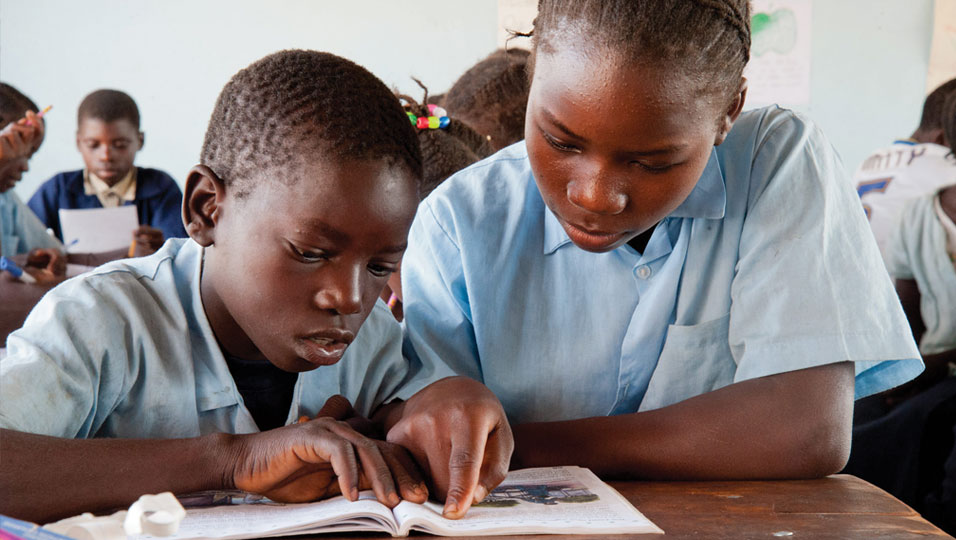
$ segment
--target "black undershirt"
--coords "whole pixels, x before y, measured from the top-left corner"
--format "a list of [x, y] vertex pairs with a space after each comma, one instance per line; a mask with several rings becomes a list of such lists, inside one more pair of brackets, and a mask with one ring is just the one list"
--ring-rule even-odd
[[628, 245], [635, 249], [639, 254], [643, 254], [648, 242], [656, 228], [657, 224], [654, 225], [654, 226], [628, 241]]
[[290, 409], [298, 374], [283, 371], [266, 360], [252, 361], [224, 354], [227, 364], [246, 407], [250, 412], [260, 430], [264, 431], [285, 425]]

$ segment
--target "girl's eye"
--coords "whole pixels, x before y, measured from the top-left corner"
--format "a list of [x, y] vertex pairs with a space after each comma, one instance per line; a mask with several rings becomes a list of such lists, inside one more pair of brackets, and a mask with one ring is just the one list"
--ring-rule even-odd
[[562, 152], [578, 152], [578, 148], [572, 145], [568, 145], [561, 142], [546, 132], [542, 131], [543, 136], [550, 146]]
[[310, 263], [320, 262], [328, 258], [325, 253], [321, 251], [300, 249], [294, 246], [290, 246], [294, 252], [303, 262]]
[[674, 166], [672, 164], [660, 165], [650, 165], [636, 160], [631, 162], [631, 163], [636, 165], [645, 170], [651, 173], [661, 173], [665, 172]]

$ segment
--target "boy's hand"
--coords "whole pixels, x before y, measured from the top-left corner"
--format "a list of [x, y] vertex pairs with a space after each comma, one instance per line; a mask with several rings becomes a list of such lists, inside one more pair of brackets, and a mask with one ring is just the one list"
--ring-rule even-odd
[[430, 478], [437, 496], [445, 499], [444, 517], [454, 519], [462, 518], [472, 503], [482, 499], [505, 478], [514, 446], [513, 436], [503, 408], [493, 393], [480, 383], [465, 377], [451, 377], [437, 381], [423, 389], [401, 405], [400, 419], [388, 430], [387, 440], [407, 448]]
[[67, 257], [58, 250], [47, 248], [40, 248], [32, 251], [28, 254], [25, 267], [34, 268], [44, 271], [55, 278], [62, 278], [66, 276]]
[[165, 239], [162, 231], [147, 225], [140, 225], [133, 233], [133, 239], [135, 243], [134, 257], [138, 257], [150, 255], [156, 252], [163, 244]]
[[265, 495], [271, 499], [284, 502], [305, 502], [342, 494], [349, 500], [356, 500], [360, 489], [372, 489], [379, 501], [392, 508], [403, 498], [415, 502], [425, 502], [427, 495], [423, 480], [412, 460], [403, 449], [395, 445], [366, 438], [344, 423], [327, 416], [264, 432], [241, 436], [237, 459], [232, 475], [236, 488]]

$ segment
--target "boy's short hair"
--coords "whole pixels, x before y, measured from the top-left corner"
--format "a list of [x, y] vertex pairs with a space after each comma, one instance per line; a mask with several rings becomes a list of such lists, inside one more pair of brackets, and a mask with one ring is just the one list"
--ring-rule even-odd
[[490, 136], [494, 147], [501, 148], [523, 139], [526, 109], [530, 84], [527, 69], [530, 52], [522, 49], [499, 49], [470, 68], [456, 81], [446, 94], [442, 104], [451, 114], [478, 129], [490, 132], [481, 135]]
[[[342, 160], [372, 160], [384, 158], [391, 163], [403, 165], [420, 181], [422, 174], [422, 158], [415, 132], [398, 100], [382, 82], [366, 69], [348, 60], [329, 53], [309, 50], [285, 50], [267, 56], [235, 74], [219, 95], [209, 123], [201, 153], [201, 163], [211, 168], [227, 187], [250, 179], [254, 171], [293, 167], [314, 152]], [[241, 198], [250, 191], [252, 186], [239, 185], [236, 195]]]
[[126, 119], [134, 126], [137, 132], [140, 128], [140, 116], [138, 108], [134, 100], [126, 93], [118, 90], [108, 89], [100, 89], [87, 95], [79, 105], [77, 118], [78, 124], [87, 118], [101, 120], [108, 123], [122, 119]]
[[942, 84], [931, 92], [925, 99], [920, 122], [919, 129], [925, 131], [940, 129], [944, 127], [942, 120], [943, 116], [943, 107], [949, 95], [956, 94], [956, 77]]
[[6, 83], [0, 82], [0, 128], [23, 117], [27, 111], [39, 112], [39, 110], [36, 104], [29, 98], [12, 86]]

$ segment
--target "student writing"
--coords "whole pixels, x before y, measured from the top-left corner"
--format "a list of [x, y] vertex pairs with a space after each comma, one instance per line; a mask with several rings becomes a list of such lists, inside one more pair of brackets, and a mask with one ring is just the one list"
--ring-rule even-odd
[[462, 377], [398, 387], [411, 374], [400, 352], [401, 332], [378, 295], [405, 248], [407, 231], [417, 207], [422, 165], [416, 135], [395, 96], [368, 71], [340, 57], [313, 51], [286, 51], [270, 55], [236, 74], [221, 92], [209, 123], [199, 164], [187, 175], [183, 219], [190, 238], [170, 240], [153, 256], [111, 263], [51, 290], [7, 342], [8, 356], [0, 361], [0, 493], [0, 513], [38, 520], [127, 504], [143, 493], [238, 488], [286, 501], [305, 501], [341, 493], [354, 500], [359, 485], [370, 485], [381, 502], [394, 507], [400, 497], [421, 502], [427, 494], [410, 456], [396, 445], [369, 439], [329, 416], [294, 424], [298, 418], [328, 415], [336, 394], [343, 394], [363, 416], [377, 411], [391, 441], [401, 443], [427, 470], [449, 517], [459, 517], [504, 477], [511, 451], [511, 434], [499, 402], [483, 386]]
[[424, 201], [413, 224], [403, 265], [406, 352], [434, 374], [457, 373], [483, 381], [502, 401], [516, 433], [513, 466], [577, 464], [607, 476], [682, 479], [820, 476], [839, 471], [849, 452], [853, 399], [905, 382], [923, 367], [855, 194], [833, 149], [807, 118], [775, 107], [742, 112], [747, 88], [742, 72], [750, 54], [749, 5], [735, 0], [580, 1], [541, 0], [535, 24], [525, 140], [451, 177]]
[[105, 208], [129, 204], [136, 205], [140, 226], [132, 235], [137, 245], [133, 254], [139, 256], [153, 253], [161, 246], [165, 238], [186, 236], [180, 216], [182, 193], [174, 180], [162, 170], [134, 166], [135, 156], [145, 143], [145, 137], [140, 128], [140, 115], [136, 104], [130, 96], [121, 91], [105, 89], [93, 92], [85, 97], [78, 108], [76, 144], [85, 164], [85, 169], [60, 173], [45, 182], [29, 200], [28, 205], [47, 226], [52, 229], [58, 238], [63, 239], [58, 214], [58, 209]]
[[43, 143], [45, 132], [45, 123], [38, 115], [38, 109], [35, 103], [11, 85], [0, 82], [0, 255], [8, 257], [24, 255], [29, 266], [26, 270], [41, 281], [54, 281], [65, 274], [66, 260], [62, 253], [63, 247], [61, 243], [46, 233], [46, 228], [20, 199], [12, 189], [29, 168], [28, 161]]

